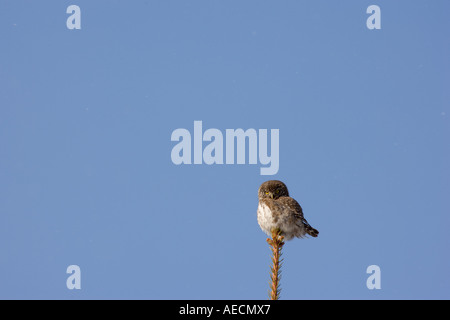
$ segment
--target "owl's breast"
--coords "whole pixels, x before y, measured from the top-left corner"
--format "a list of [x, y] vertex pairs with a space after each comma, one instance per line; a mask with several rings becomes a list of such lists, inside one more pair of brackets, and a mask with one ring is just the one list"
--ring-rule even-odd
[[257, 213], [257, 217], [258, 223], [262, 230], [268, 234], [270, 235], [271, 234], [271, 230], [276, 227], [276, 224], [273, 216], [272, 211], [269, 206], [262, 201], [260, 201], [258, 206]]

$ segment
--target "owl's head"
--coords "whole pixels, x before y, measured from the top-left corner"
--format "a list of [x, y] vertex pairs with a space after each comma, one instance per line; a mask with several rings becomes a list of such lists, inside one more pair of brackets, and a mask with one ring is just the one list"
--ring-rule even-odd
[[258, 193], [259, 199], [267, 198], [276, 199], [277, 199], [282, 196], [289, 196], [289, 194], [288, 190], [286, 186], [283, 182], [276, 180], [271, 180], [264, 182], [260, 187]]

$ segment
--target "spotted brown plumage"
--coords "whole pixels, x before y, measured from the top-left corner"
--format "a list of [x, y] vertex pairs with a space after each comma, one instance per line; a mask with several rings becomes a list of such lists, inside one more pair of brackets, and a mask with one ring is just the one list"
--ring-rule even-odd
[[309, 224], [304, 217], [302, 208], [296, 200], [290, 197], [287, 187], [283, 182], [276, 180], [271, 180], [263, 183], [260, 187], [258, 193], [259, 201], [257, 213], [258, 222], [262, 230], [270, 236], [273, 229], [279, 229], [287, 241], [295, 237], [302, 238], [308, 235], [313, 237], [317, 237], [319, 232]]

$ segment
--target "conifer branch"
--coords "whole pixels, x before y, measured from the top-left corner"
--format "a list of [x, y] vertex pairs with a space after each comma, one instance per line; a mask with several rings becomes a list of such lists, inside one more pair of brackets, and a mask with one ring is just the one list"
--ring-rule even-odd
[[278, 300], [280, 296], [280, 291], [281, 291], [280, 287], [281, 269], [282, 261], [281, 257], [282, 253], [281, 250], [284, 244], [284, 238], [281, 234], [281, 231], [278, 229], [272, 229], [272, 239], [268, 238], [267, 237], [267, 241], [271, 247], [272, 255], [271, 275], [271, 280], [269, 294], [269, 300]]

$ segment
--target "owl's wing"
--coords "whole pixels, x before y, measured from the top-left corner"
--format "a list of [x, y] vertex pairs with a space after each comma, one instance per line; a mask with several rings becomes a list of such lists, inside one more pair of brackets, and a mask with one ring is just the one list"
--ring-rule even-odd
[[295, 217], [297, 220], [302, 222], [308, 234], [316, 238], [319, 232], [317, 230], [310, 226], [306, 219], [305, 219], [303, 215], [303, 211], [299, 203], [294, 199], [290, 197], [280, 197], [280, 198], [276, 200], [281, 206], [289, 209]]
[[285, 208], [288, 208], [297, 218], [302, 219], [303, 219], [303, 213], [302, 208], [298, 202], [294, 199], [290, 197], [281, 197], [276, 200], [276, 201], [279, 205]]

